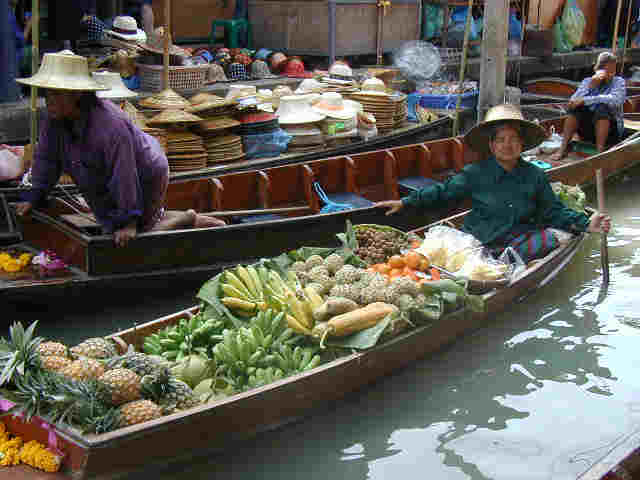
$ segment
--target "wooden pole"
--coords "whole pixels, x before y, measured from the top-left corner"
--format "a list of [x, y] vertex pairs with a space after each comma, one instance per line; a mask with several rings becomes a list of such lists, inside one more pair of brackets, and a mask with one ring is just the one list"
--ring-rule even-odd
[[[32, 24], [31, 28], [32, 46], [32, 75], [35, 75], [39, 67], [39, 34], [40, 12], [39, 0], [32, 0]], [[34, 152], [38, 137], [38, 112], [37, 108], [38, 90], [36, 86], [31, 86], [30, 111], [30, 120], [31, 124], [30, 129], [30, 133], [31, 155]]]
[[468, 51], [469, 36], [472, 14], [473, 0], [468, 0], [468, 7], [463, 42], [462, 56], [459, 74], [459, 81], [458, 96], [456, 102], [456, 107], [453, 128], [453, 136], [457, 136], [458, 134], [460, 119], [460, 107], [462, 96], [463, 86], [466, 68]]
[[482, 51], [480, 71], [480, 88], [478, 104], [478, 123], [483, 120], [484, 112], [492, 106], [503, 103], [506, 75], [507, 56], [508, 21], [509, 9], [508, 0], [486, 0], [484, 10], [484, 22], [482, 42]]
[[628, 38], [630, 23], [631, 14], [632, 10], [633, 0], [629, 0], [629, 4], [627, 14], [625, 33], [624, 39], [622, 59], [621, 64], [620, 73], [624, 72], [624, 67]]
[[[608, 254], [607, 235], [603, 232], [601, 235], [601, 262], [603, 274], [603, 285], [606, 289], [609, 283], [609, 265]], [[605, 215], [606, 209], [605, 202], [604, 183], [602, 169], [596, 169], [596, 183], [598, 202], [598, 212]]]
[[300, 206], [298, 207], [287, 207], [264, 209], [241, 210], [231, 211], [217, 211], [197, 213], [200, 215], [211, 216], [241, 216], [248, 215], [269, 214], [286, 213], [299, 212], [309, 210], [312, 208], [308, 206]]
[[165, 16], [164, 49], [163, 62], [164, 60], [163, 77], [163, 90], [169, 89], [169, 48], [171, 37], [171, 22], [170, 18], [171, 12], [171, 0], [165, 0]]
[[617, 42], [619, 23], [621, 11], [622, 4], [622, 0], [618, 0], [615, 20], [614, 27], [614, 29], [612, 41], [612, 51], [614, 55], [617, 50]]

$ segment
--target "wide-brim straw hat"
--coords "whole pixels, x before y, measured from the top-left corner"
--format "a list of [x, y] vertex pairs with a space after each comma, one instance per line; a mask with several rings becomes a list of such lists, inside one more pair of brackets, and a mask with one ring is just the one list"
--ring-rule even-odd
[[312, 105], [314, 111], [327, 117], [345, 120], [356, 116], [357, 112], [351, 103], [347, 103], [339, 93], [333, 92], [327, 92], [322, 94], [318, 101]]
[[120, 74], [116, 72], [101, 71], [99, 72], [92, 72], [92, 77], [104, 86], [110, 87], [110, 90], [97, 92], [96, 95], [101, 98], [114, 99], [123, 99], [137, 97], [139, 94], [126, 87]]
[[65, 50], [55, 53], [48, 53], [44, 55], [43, 61], [37, 73], [31, 77], [15, 79], [18, 83], [34, 87], [63, 90], [95, 92], [109, 90], [109, 87], [105, 86], [93, 79], [89, 73], [87, 60], [84, 56], [75, 55], [71, 50]]
[[311, 98], [307, 95], [291, 95], [281, 97], [278, 109], [276, 113], [279, 123], [283, 125], [317, 122], [323, 120], [327, 116], [314, 111], [311, 105]]
[[[160, 55], [164, 54], [164, 27], [159, 27], [143, 42], [139, 43], [139, 46], [144, 50]], [[183, 49], [170, 42], [169, 47], [169, 55], [180, 56], [189, 56], [187, 52]]]
[[166, 89], [154, 95], [138, 101], [139, 105], [145, 108], [152, 109], [183, 109], [191, 106], [190, 102], [184, 98], [172, 89]]
[[494, 128], [500, 126], [507, 124], [515, 124], [520, 130], [523, 143], [523, 151], [532, 149], [539, 145], [548, 136], [543, 127], [532, 121], [525, 120], [520, 110], [517, 106], [509, 104], [502, 104], [493, 107], [488, 110], [485, 116], [484, 121], [471, 129], [464, 137], [464, 141], [475, 151], [482, 154], [490, 154], [489, 141]]
[[192, 105], [185, 108], [185, 111], [192, 113], [197, 113], [206, 111], [214, 108], [223, 107], [236, 104], [238, 102], [234, 99], [228, 99], [205, 93], [200, 93], [190, 99]]
[[104, 32], [116, 37], [128, 41], [143, 42], [147, 40], [146, 32], [138, 28], [135, 18], [128, 16], [117, 16], [113, 22], [112, 29], [105, 29]]
[[203, 121], [202, 118], [182, 110], [174, 109], [168, 109], [155, 116], [147, 122], [150, 125], [172, 124], [179, 123], [198, 123]]
[[361, 86], [361, 90], [358, 94], [367, 95], [373, 95], [388, 96], [389, 94], [387, 91], [385, 83], [381, 80], [377, 78], [369, 78], [363, 82]]
[[198, 130], [202, 132], [208, 132], [222, 130], [232, 128], [240, 125], [240, 122], [230, 117], [225, 116], [207, 120], [204, 121], [197, 126]]

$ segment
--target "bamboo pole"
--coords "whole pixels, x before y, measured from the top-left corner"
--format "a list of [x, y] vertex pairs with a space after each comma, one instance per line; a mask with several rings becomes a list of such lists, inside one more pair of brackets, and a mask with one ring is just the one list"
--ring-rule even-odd
[[458, 135], [460, 111], [460, 105], [462, 97], [462, 91], [466, 68], [468, 50], [470, 26], [471, 22], [472, 14], [473, 0], [468, 0], [468, 7], [463, 42], [462, 56], [459, 73], [459, 81], [458, 96], [456, 102], [456, 107], [453, 128], [453, 137]]
[[617, 50], [617, 42], [619, 23], [621, 11], [622, 4], [622, 0], [618, 0], [615, 20], [613, 36], [612, 43], [612, 51], [614, 55]]
[[[35, 75], [39, 67], [39, 25], [40, 21], [39, 0], [32, 0], [32, 24], [31, 28], [32, 46], [32, 75]], [[38, 115], [37, 106], [38, 90], [36, 86], [31, 86], [30, 111], [31, 120], [30, 134], [31, 152], [34, 152], [38, 136]]]
[[[606, 288], [609, 284], [609, 267], [608, 252], [607, 237], [606, 233], [601, 233], [601, 262], [603, 274], [603, 287]], [[598, 213], [605, 214], [606, 209], [605, 202], [604, 183], [602, 169], [596, 169], [596, 183], [598, 202]]]
[[624, 66], [629, 32], [631, 15], [632, 10], [633, 0], [629, 0], [629, 4], [627, 14], [625, 34], [624, 38], [623, 51], [620, 71], [621, 75], [624, 70]]
[[171, 0], [165, 0], [165, 27], [164, 38], [163, 71], [163, 90], [169, 89], [169, 48], [171, 36], [171, 22], [170, 18], [171, 12]]

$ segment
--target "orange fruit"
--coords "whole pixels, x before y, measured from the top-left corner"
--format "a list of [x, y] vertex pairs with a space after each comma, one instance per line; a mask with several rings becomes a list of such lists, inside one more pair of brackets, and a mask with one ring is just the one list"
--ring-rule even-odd
[[392, 269], [390, 265], [386, 263], [383, 263], [382, 265], [381, 263], [378, 269], [378, 272], [382, 274], [388, 275], [391, 270]]
[[405, 256], [405, 262], [407, 266], [413, 269], [419, 269], [420, 265], [420, 263], [423, 257], [418, 252], [414, 251], [409, 251]]
[[399, 255], [394, 255], [389, 258], [388, 263], [392, 269], [400, 268], [404, 268], [405, 264], [405, 261], [403, 257]]
[[405, 275], [404, 274], [404, 272], [403, 268], [393, 268], [389, 273], [389, 277], [392, 278], [394, 278]]

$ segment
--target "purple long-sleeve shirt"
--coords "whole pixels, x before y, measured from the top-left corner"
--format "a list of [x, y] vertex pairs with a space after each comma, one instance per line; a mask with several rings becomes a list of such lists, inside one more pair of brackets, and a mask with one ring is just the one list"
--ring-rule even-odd
[[148, 199], [159, 192], [153, 192], [154, 179], [168, 174], [168, 162], [158, 142], [135, 126], [123, 112], [110, 101], [98, 99], [97, 104], [80, 120], [65, 125], [60, 122], [45, 121], [40, 132], [40, 140], [35, 152], [32, 173], [32, 190], [28, 199], [35, 205], [43, 201], [58, 181], [61, 174], [66, 171], [73, 179], [87, 201], [97, 219], [107, 232], [112, 232], [137, 219], [139, 223], [150, 203]]
[[570, 99], [583, 98], [585, 106], [590, 107], [597, 104], [606, 104], [611, 110], [614, 113], [619, 134], [621, 135], [624, 131], [624, 121], [623, 106], [626, 96], [626, 87], [625, 80], [619, 76], [614, 76], [611, 81], [593, 88], [590, 85], [592, 77], [588, 77], [583, 80], [576, 91]]

